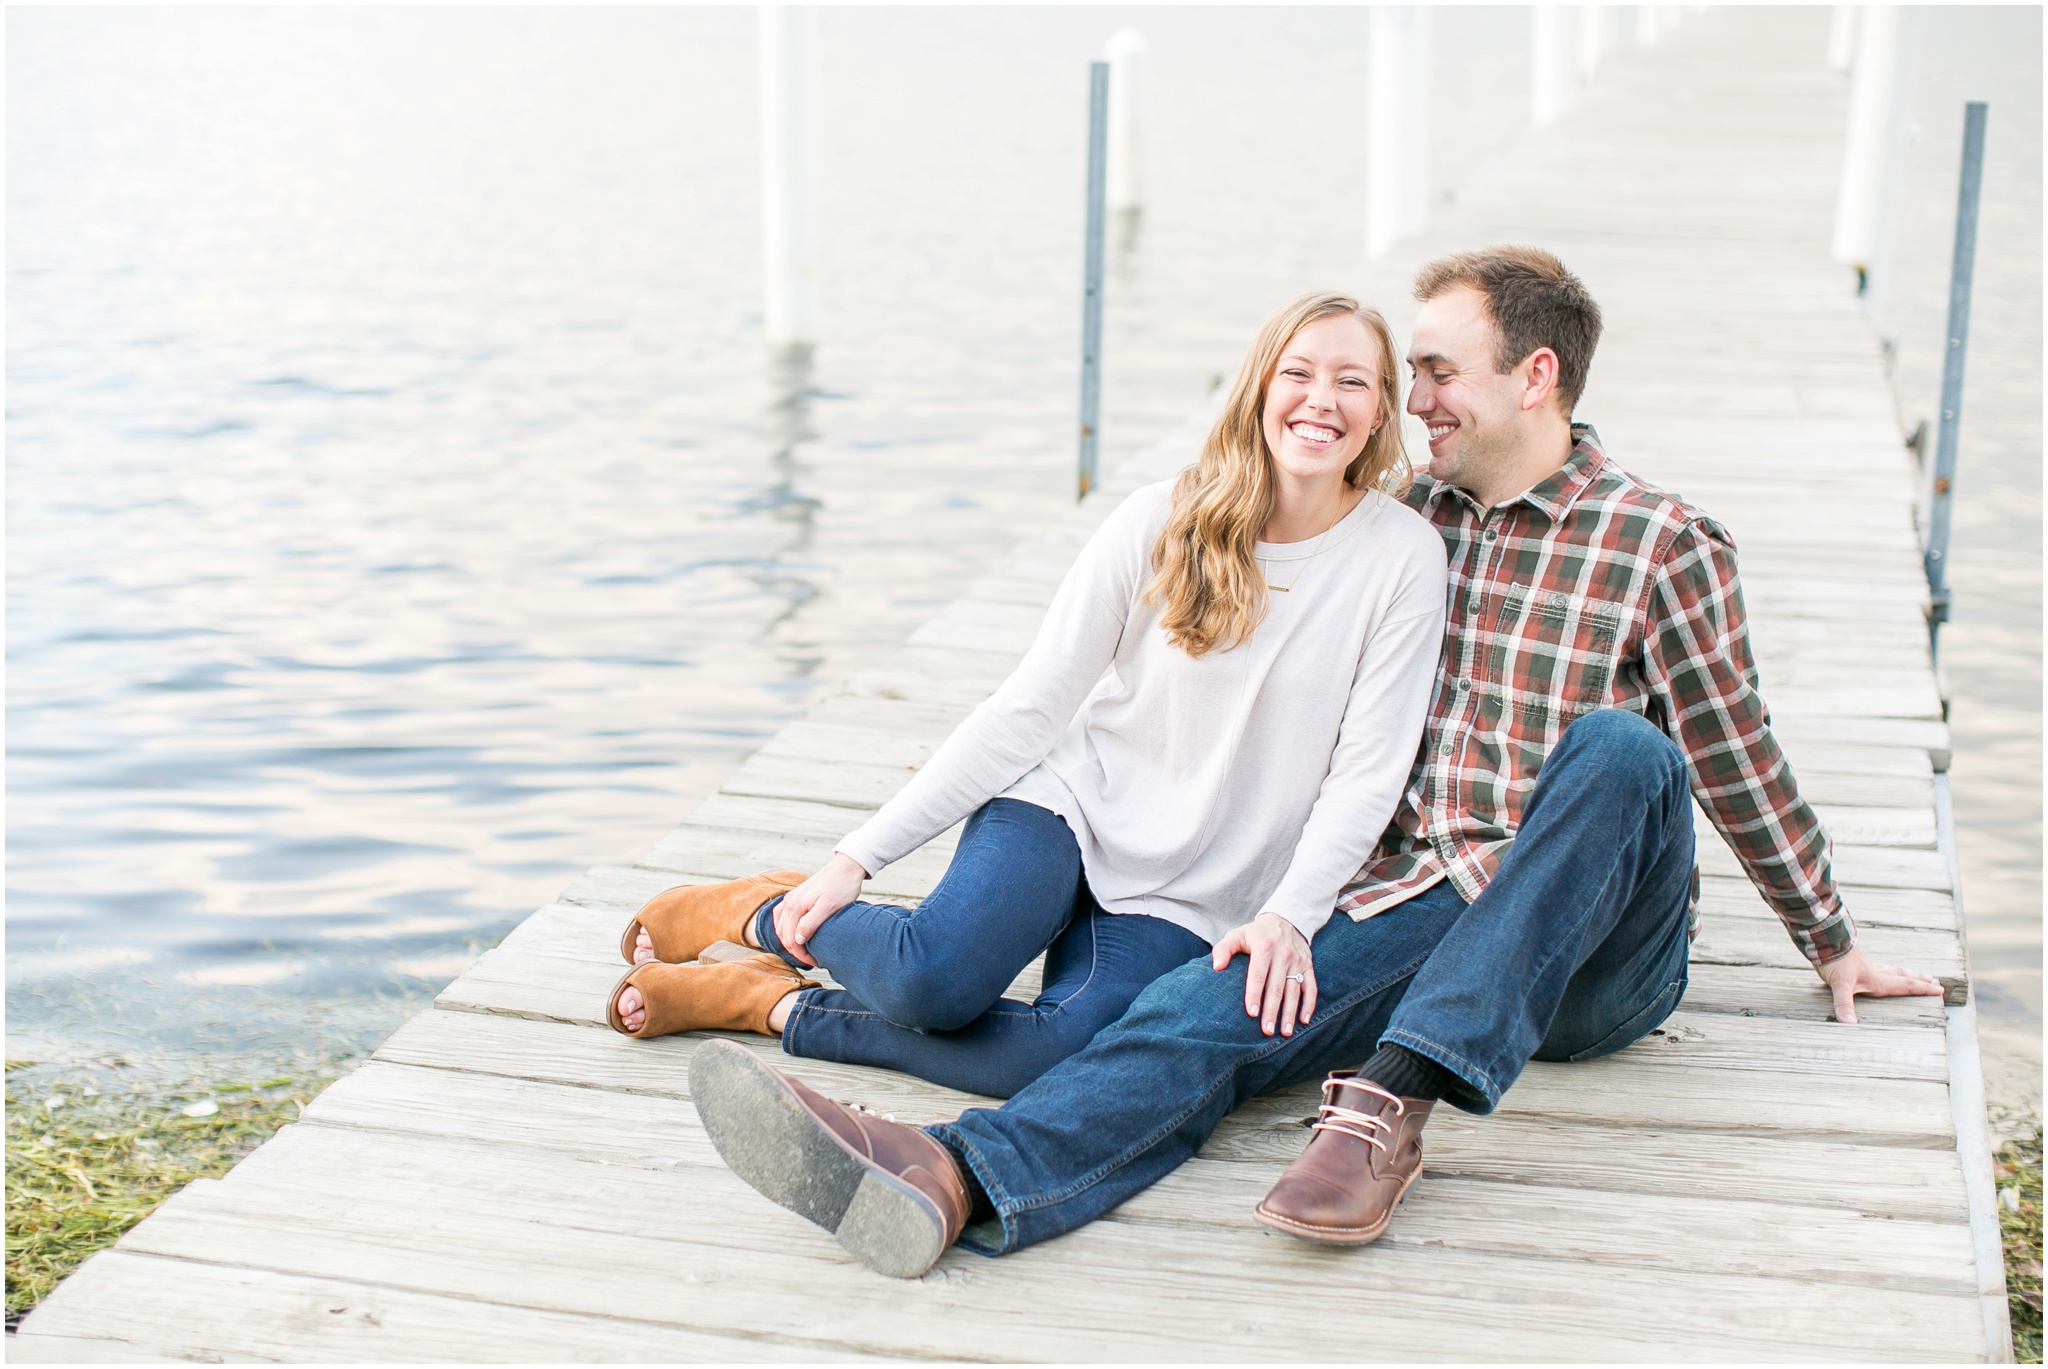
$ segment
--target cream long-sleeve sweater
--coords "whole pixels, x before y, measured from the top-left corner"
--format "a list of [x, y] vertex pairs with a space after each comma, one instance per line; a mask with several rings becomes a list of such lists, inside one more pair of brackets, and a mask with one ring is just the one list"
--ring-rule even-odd
[[1143, 593], [1152, 578], [1151, 549], [1169, 510], [1170, 482], [1138, 489], [1104, 521], [1067, 574], [1029, 651], [1011, 676], [953, 732], [902, 790], [836, 848], [874, 874], [1000, 794], [1035, 802], [1060, 814], [1078, 837], [1088, 884], [1105, 911], [1159, 916], [1210, 940], [1270, 909], [1312, 938], [1385, 828], [1417, 754], [1444, 633], [1446, 573], [1442, 538], [1421, 516], [1373, 491], [1320, 539], [1257, 547], [1272, 591], [1266, 616], [1249, 641], [1195, 658], [1169, 643]]

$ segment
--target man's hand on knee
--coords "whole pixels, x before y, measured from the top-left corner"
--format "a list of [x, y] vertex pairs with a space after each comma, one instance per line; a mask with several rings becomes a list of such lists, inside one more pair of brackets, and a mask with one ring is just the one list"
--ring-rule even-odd
[[1841, 956], [1815, 967], [1832, 992], [1836, 1021], [1853, 1024], [1857, 1021], [1854, 1003], [1855, 995], [1889, 996], [1942, 995], [1944, 991], [1939, 981], [1928, 975], [1898, 967], [1871, 963], [1860, 949], [1853, 948]]

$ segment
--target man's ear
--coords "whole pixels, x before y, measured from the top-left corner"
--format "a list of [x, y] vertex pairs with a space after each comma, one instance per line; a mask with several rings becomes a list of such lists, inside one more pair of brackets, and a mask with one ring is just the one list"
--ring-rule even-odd
[[1548, 347], [1540, 347], [1524, 359], [1521, 369], [1525, 371], [1523, 392], [1520, 398], [1520, 408], [1526, 411], [1533, 411], [1549, 401], [1555, 392], [1560, 372], [1560, 364], [1556, 353]]

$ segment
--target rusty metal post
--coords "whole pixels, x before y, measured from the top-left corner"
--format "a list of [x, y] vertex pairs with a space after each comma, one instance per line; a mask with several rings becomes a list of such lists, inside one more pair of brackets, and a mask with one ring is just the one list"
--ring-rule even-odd
[[1097, 61], [1090, 64], [1090, 107], [1087, 175], [1078, 497], [1085, 498], [1097, 484], [1101, 367], [1101, 352], [1106, 196], [1107, 133], [1110, 67], [1108, 62]]
[[1958, 436], [1977, 231], [1987, 105], [1974, 101], [1965, 106], [1964, 140], [1945, 347], [1930, 511], [1923, 562], [1930, 592], [1928, 613], [1931, 645], [1938, 651], [1938, 627], [1949, 618], [1951, 597], [1946, 578]]

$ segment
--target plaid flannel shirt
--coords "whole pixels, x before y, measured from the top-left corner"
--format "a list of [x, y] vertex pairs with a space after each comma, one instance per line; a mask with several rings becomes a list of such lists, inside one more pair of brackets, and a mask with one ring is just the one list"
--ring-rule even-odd
[[[1512, 842], [1541, 765], [1572, 720], [1598, 708], [1622, 708], [1643, 716], [1669, 735], [1684, 753], [1693, 793], [1804, 954], [1816, 963], [1831, 960], [1853, 946], [1855, 928], [1832, 883], [1830, 843], [1773, 738], [1751, 655], [1732, 539], [1715, 521], [1608, 462], [1592, 427], [1574, 424], [1574, 452], [1558, 473], [1489, 512], [1452, 486], [1418, 476], [1408, 499], [1446, 538], [1450, 572], [1447, 646], [1416, 767], [1379, 847], [1339, 898], [1338, 908], [1359, 919], [1385, 910], [1447, 877], [1469, 903], [1485, 888]], [[1698, 872], [1689, 916], [1697, 919]]]

